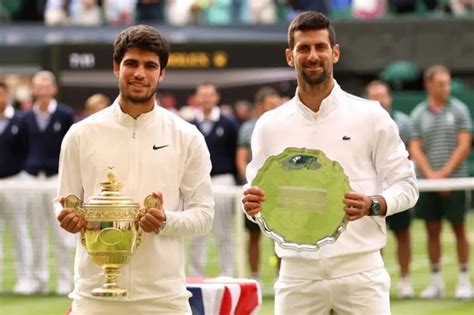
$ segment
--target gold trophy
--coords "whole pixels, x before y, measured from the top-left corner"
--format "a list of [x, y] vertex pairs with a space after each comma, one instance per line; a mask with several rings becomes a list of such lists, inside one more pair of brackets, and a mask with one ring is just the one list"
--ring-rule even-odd
[[101, 183], [102, 190], [100, 196], [91, 196], [88, 202], [80, 206], [81, 202], [77, 196], [71, 194], [65, 198], [64, 207], [74, 209], [79, 217], [86, 221], [86, 226], [81, 232], [81, 242], [85, 247], [92, 260], [103, 269], [103, 273], [106, 282], [100, 287], [93, 289], [92, 296], [106, 297], [127, 296], [127, 291], [119, 286], [116, 281], [120, 273], [119, 268], [123, 265], [128, 263], [130, 257], [135, 251], [141, 240], [141, 231], [138, 220], [143, 215], [151, 208], [158, 207], [160, 203], [159, 199], [150, 195], [145, 198], [143, 208], [129, 197], [122, 196], [120, 192], [121, 184], [116, 178], [113, 167], [109, 167], [107, 175], [107, 181]]

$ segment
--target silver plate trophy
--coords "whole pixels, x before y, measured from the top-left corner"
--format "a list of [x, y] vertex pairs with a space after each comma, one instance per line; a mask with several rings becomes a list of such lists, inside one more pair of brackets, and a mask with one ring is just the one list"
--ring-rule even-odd
[[257, 186], [265, 191], [266, 201], [262, 203], [262, 210], [255, 218], [264, 234], [273, 239], [283, 248], [299, 251], [316, 251], [324, 245], [334, 243], [346, 227], [347, 223], [345, 217], [343, 199], [346, 192], [350, 190], [349, 180], [340, 164], [327, 158], [323, 152], [319, 150], [300, 148], [287, 148], [280, 154], [268, 158], [253, 181], [252, 186]]

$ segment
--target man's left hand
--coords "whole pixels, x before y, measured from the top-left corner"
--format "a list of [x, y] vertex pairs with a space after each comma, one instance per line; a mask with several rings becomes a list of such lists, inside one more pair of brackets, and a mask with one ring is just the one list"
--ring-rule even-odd
[[361, 218], [369, 214], [369, 210], [372, 204], [372, 199], [364, 194], [358, 192], [352, 191], [348, 191], [350, 192], [345, 193], [343, 201], [344, 205], [345, 205], [344, 210], [346, 214], [345, 216], [349, 221], [353, 221]]
[[146, 214], [141, 217], [139, 221], [140, 227], [146, 232], [153, 232], [157, 231], [166, 219], [166, 216], [163, 207], [163, 197], [161, 192], [155, 192], [151, 195], [159, 199], [160, 203], [158, 207], [149, 209]]

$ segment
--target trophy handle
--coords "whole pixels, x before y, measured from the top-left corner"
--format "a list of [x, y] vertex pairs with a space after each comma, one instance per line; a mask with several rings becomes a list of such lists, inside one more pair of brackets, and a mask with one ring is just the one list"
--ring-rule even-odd
[[[143, 216], [147, 213], [149, 209], [159, 207], [161, 204], [160, 200], [156, 197], [152, 195], [148, 195], [144, 200], [143, 202], [144, 208], [139, 209], [139, 216]], [[137, 240], [137, 246], [140, 245], [141, 241], [142, 232], [140, 227], [138, 227]]]
[[[85, 219], [85, 211], [84, 209], [80, 207], [81, 203], [81, 200], [75, 195], [69, 195], [65, 198], [64, 203], [64, 207], [67, 208], [73, 208], [75, 213], [82, 219]], [[80, 235], [81, 244], [86, 247], [85, 235], [84, 230], [81, 230]]]
[[148, 195], [144, 200], [143, 205], [144, 203], [144, 208], [140, 210], [140, 214], [142, 215], [146, 213], [149, 209], [154, 208], [161, 206], [161, 204], [160, 200], [156, 197], [152, 195]]
[[85, 217], [85, 210], [80, 207], [81, 203], [81, 201], [77, 196], [73, 195], [69, 195], [65, 198], [64, 203], [64, 207], [67, 208], [73, 208], [76, 214], [82, 219], [86, 218]]

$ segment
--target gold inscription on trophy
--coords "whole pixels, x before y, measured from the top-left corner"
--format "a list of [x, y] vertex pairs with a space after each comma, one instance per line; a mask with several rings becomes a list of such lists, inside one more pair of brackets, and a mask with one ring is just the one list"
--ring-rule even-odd
[[327, 202], [327, 190], [322, 189], [318, 188], [306, 187], [280, 186], [278, 193], [277, 207], [294, 211], [305, 211], [309, 212], [324, 213], [328, 209]]

